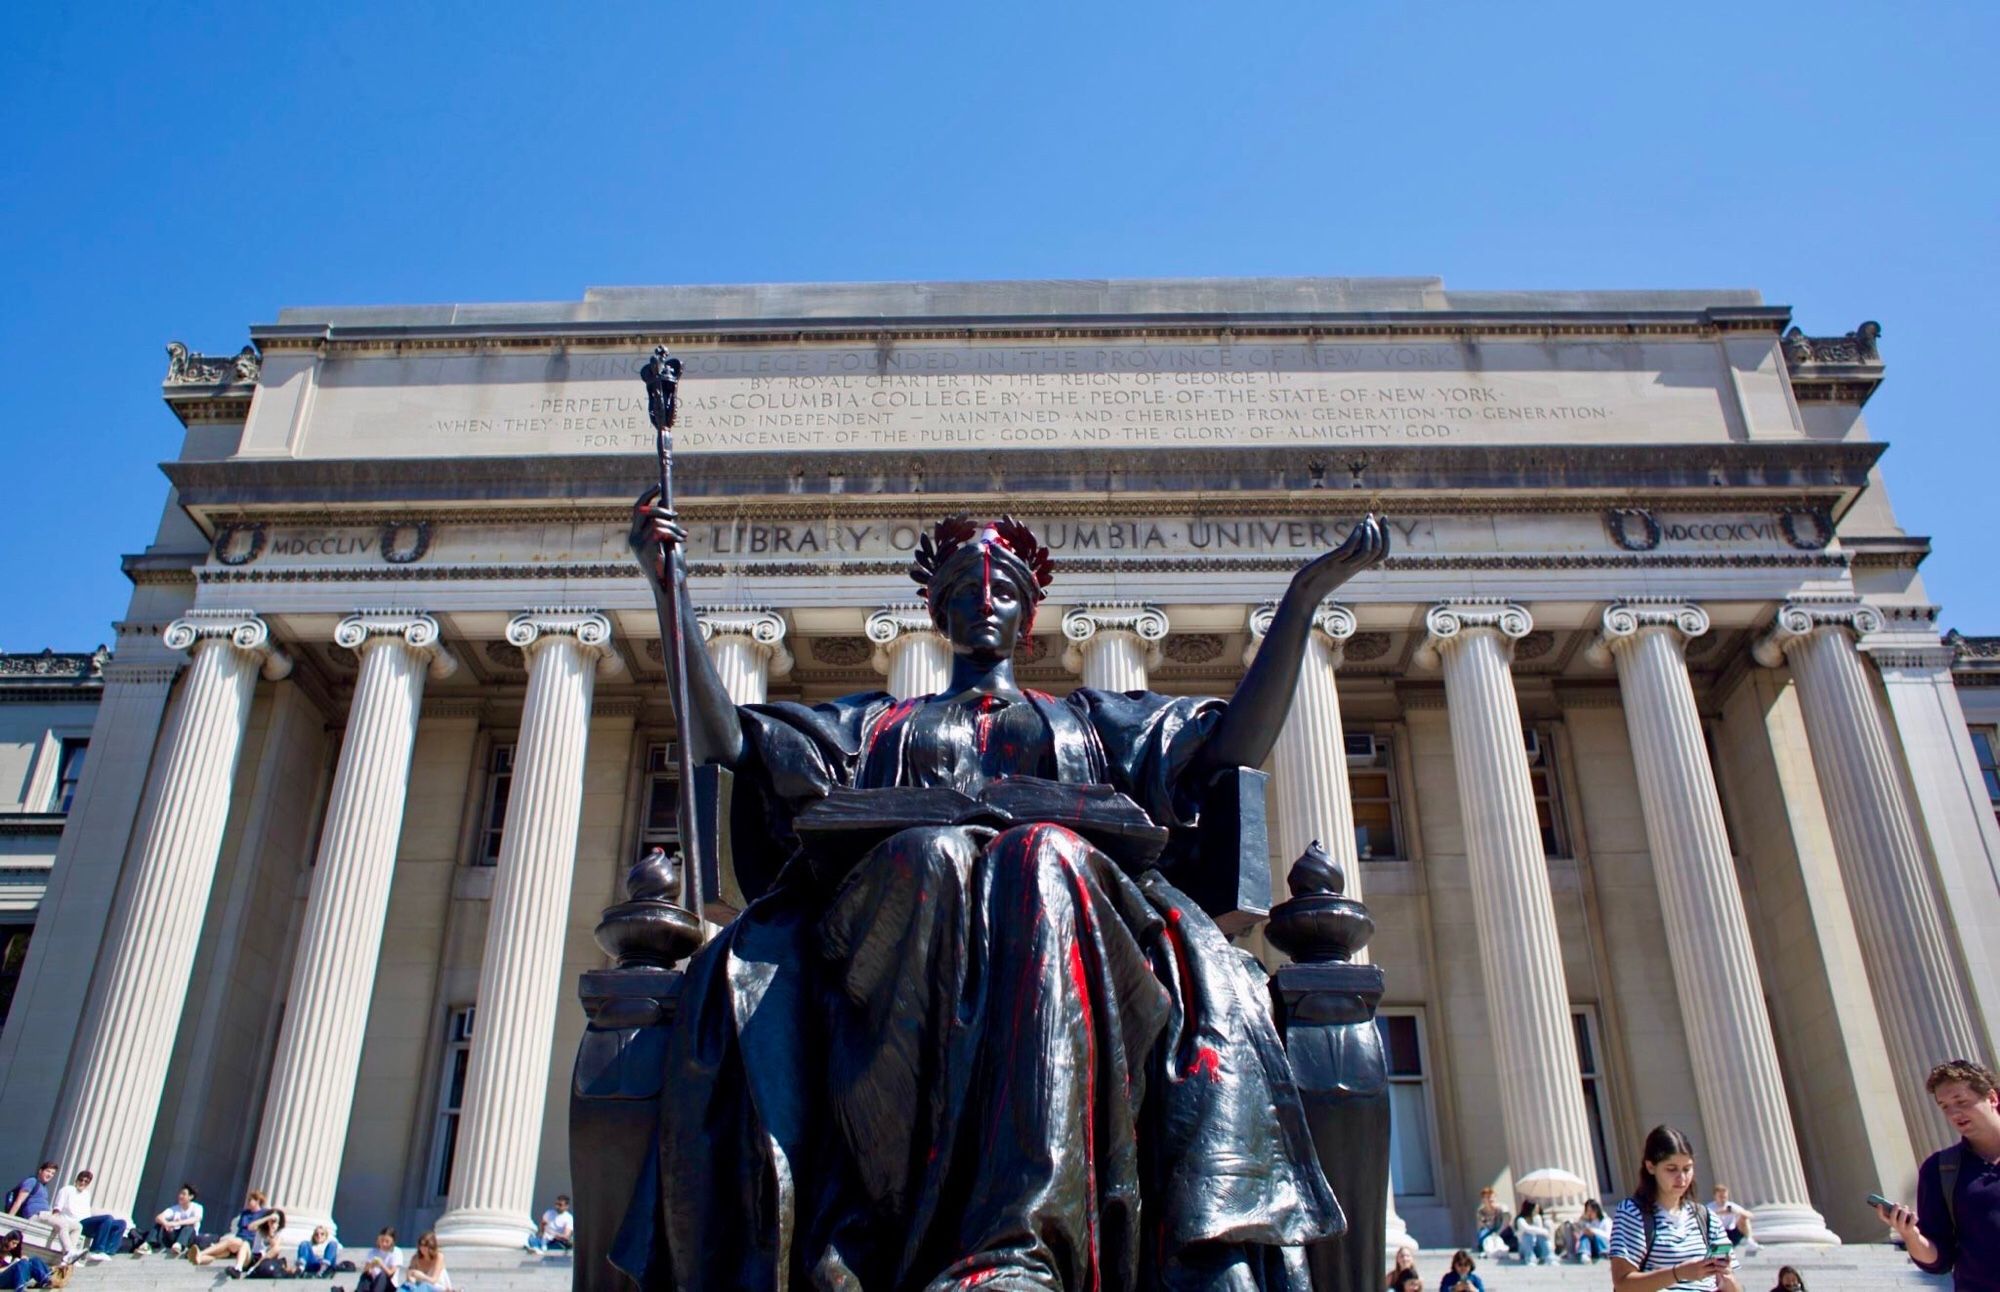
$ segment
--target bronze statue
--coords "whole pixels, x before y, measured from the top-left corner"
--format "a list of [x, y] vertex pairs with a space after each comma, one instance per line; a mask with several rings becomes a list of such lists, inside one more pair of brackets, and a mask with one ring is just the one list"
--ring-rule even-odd
[[[1202, 876], [1197, 835], [1227, 826], [1244, 773], [1264, 761], [1287, 714], [1315, 607], [1341, 584], [1387, 555], [1388, 532], [1371, 517], [1293, 577], [1261, 648], [1230, 702], [1082, 689], [1060, 699], [1019, 687], [1013, 661], [1053, 573], [1049, 555], [1025, 524], [943, 521], [919, 547], [912, 572], [954, 654], [943, 692], [899, 701], [878, 691], [820, 704], [733, 705], [704, 651], [668, 652], [681, 739], [691, 762], [734, 772], [727, 829], [749, 906], [691, 959], [665, 1046], [656, 1198], [644, 1189], [619, 1236], [624, 1267], [648, 1289], [1236, 1289], [1309, 1287], [1303, 1245], [1340, 1232], [1343, 1218], [1319, 1166], [1261, 976], [1188, 893]], [[678, 566], [685, 531], [652, 490], [637, 504], [630, 545], [653, 586], [667, 639], [700, 641]]]

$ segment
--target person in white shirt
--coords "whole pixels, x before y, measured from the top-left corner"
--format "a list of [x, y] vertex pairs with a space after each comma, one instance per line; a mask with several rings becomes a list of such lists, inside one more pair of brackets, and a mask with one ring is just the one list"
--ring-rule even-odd
[[73, 1182], [58, 1189], [50, 1209], [43, 1217], [50, 1225], [63, 1255], [63, 1265], [71, 1264], [86, 1255], [87, 1243], [82, 1227], [83, 1218], [91, 1213], [90, 1187], [93, 1177], [92, 1171], [84, 1170], [75, 1176]]
[[157, 1248], [177, 1258], [196, 1244], [205, 1213], [197, 1198], [197, 1191], [191, 1183], [184, 1183], [179, 1190], [174, 1203], [156, 1215], [150, 1234], [134, 1248], [133, 1256], [137, 1257]]
[[1742, 1246], [1747, 1254], [1754, 1255], [1760, 1250], [1752, 1235], [1753, 1214], [1746, 1208], [1730, 1200], [1728, 1187], [1718, 1183], [1712, 1190], [1712, 1200], [1707, 1207], [1733, 1246]]
[[571, 1201], [568, 1195], [557, 1195], [553, 1207], [542, 1213], [539, 1229], [528, 1241], [528, 1249], [538, 1251], [571, 1251], [574, 1243], [574, 1216], [570, 1209]]
[[362, 1259], [355, 1292], [389, 1292], [395, 1285], [398, 1274], [403, 1262], [398, 1248], [394, 1229], [385, 1227], [379, 1232], [374, 1246], [366, 1252]]

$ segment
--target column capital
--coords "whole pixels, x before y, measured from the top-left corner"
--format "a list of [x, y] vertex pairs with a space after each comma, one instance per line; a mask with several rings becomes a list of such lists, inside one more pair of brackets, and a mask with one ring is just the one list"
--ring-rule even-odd
[[743, 638], [766, 660], [768, 676], [781, 677], [791, 672], [795, 660], [783, 643], [788, 630], [786, 620], [777, 612], [765, 607], [714, 607], [697, 610], [697, 623], [705, 645], [722, 638]]
[[874, 644], [872, 663], [876, 671], [885, 675], [890, 674], [894, 649], [899, 642], [924, 634], [939, 635], [927, 605], [915, 602], [889, 604], [873, 612], [865, 622], [864, 631], [869, 641]]
[[293, 660], [272, 639], [269, 624], [249, 609], [191, 609], [167, 625], [161, 639], [170, 650], [198, 650], [204, 642], [222, 641], [259, 659], [261, 672], [267, 680], [280, 680], [291, 672]]
[[1694, 604], [1666, 598], [1632, 598], [1613, 603], [1603, 613], [1599, 632], [1586, 651], [1586, 657], [1594, 663], [1604, 665], [1612, 662], [1612, 653], [1620, 643], [1635, 640], [1645, 630], [1657, 628], [1672, 632], [1684, 641], [1707, 634], [1710, 627], [1710, 618], [1705, 610]]
[[1800, 596], [1789, 600], [1779, 608], [1771, 625], [1752, 647], [1753, 659], [1767, 667], [1780, 667], [1791, 647], [1822, 629], [1845, 629], [1858, 639], [1881, 630], [1885, 624], [1880, 612], [1856, 598], [1849, 596]]
[[1526, 608], [1505, 598], [1483, 598], [1475, 597], [1437, 603], [1427, 613], [1425, 619], [1426, 639], [1417, 652], [1417, 661], [1428, 666], [1436, 665], [1444, 647], [1462, 639], [1470, 630], [1491, 629], [1503, 638], [1510, 653], [1513, 643], [1528, 635], [1533, 626], [1532, 616]]
[[374, 647], [396, 640], [426, 661], [431, 678], [440, 680], [453, 674], [459, 665], [456, 657], [441, 644], [441, 628], [435, 618], [423, 612], [409, 609], [361, 610], [342, 619], [334, 630], [334, 642], [361, 655]]
[[505, 631], [506, 640], [531, 657], [540, 646], [557, 637], [573, 637], [587, 658], [594, 658], [599, 676], [614, 676], [623, 670], [623, 660], [611, 645], [612, 626], [608, 618], [597, 611], [566, 608], [536, 608], [521, 612], [510, 620]]
[[[1344, 605], [1328, 601], [1319, 604], [1314, 610], [1311, 629], [1322, 637], [1336, 666], [1340, 663], [1345, 643], [1357, 630], [1357, 621], [1352, 611]], [[1278, 602], [1266, 602], [1249, 611], [1246, 627], [1250, 639], [1242, 654], [1246, 668], [1255, 657], [1275, 618]]]
[[1101, 634], [1122, 632], [1131, 634], [1144, 645], [1147, 669], [1160, 667], [1162, 659], [1158, 644], [1169, 632], [1169, 622], [1165, 612], [1156, 606], [1133, 602], [1111, 602], [1071, 607], [1061, 618], [1061, 632], [1068, 643], [1063, 654], [1063, 664], [1070, 672], [1082, 672], [1085, 646]]

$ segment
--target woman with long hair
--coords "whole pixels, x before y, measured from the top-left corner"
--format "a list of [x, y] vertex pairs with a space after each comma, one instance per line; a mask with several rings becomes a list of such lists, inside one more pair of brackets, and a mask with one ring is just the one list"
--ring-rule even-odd
[[1609, 1251], [1611, 1225], [1597, 1199], [1588, 1197], [1583, 1204], [1581, 1217], [1573, 1224], [1571, 1254], [1574, 1259], [1593, 1262], [1606, 1256]]
[[417, 1241], [415, 1254], [403, 1272], [402, 1287], [411, 1292], [452, 1292], [452, 1286], [435, 1233], [427, 1230]]
[[1554, 1258], [1551, 1242], [1552, 1230], [1538, 1211], [1537, 1203], [1531, 1198], [1521, 1201], [1520, 1209], [1512, 1225], [1517, 1237], [1519, 1253], [1523, 1266], [1536, 1263], [1553, 1264]]
[[1727, 1235], [1718, 1231], [1707, 1208], [1693, 1199], [1696, 1189], [1694, 1157], [1690, 1140], [1679, 1130], [1663, 1125], [1653, 1128], [1643, 1145], [1641, 1173], [1632, 1195], [1620, 1203], [1615, 1215], [1610, 1244], [1613, 1288], [1618, 1292], [1742, 1292], [1733, 1274]]
[[1403, 1274], [1407, 1271], [1415, 1269], [1417, 1253], [1413, 1246], [1404, 1246], [1398, 1250], [1395, 1261], [1386, 1278], [1385, 1287], [1393, 1292]]
[[1806, 1292], [1806, 1284], [1801, 1274], [1791, 1265], [1780, 1266], [1772, 1292]]
[[25, 1288], [47, 1289], [53, 1285], [53, 1274], [48, 1264], [39, 1257], [28, 1255], [24, 1250], [24, 1232], [16, 1228], [0, 1239], [0, 1289], [15, 1292]]

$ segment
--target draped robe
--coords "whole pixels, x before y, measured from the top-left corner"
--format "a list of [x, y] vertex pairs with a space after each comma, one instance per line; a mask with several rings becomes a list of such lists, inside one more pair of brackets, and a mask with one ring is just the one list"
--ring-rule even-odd
[[1218, 701], [1083, 690], [1064, 698], [904, 700], [873, 692], [811, 707], [788, 703], [746, 706], [731, 837], [739, 869], [776, 871], [768, 890], [693, 958], [668, 1047], [653, 1267], [688, 1292], [815, 1289], [1298, 1289], [1308, 1288], [1301, 1245], [1341, 1230], [1341, 1214], [1319, 1168], [1259, 969], [1154, 868], [1131, 874], [1075, 833], [1055, 825], [908, 827], [833, 872], [805, 865], [792, 820], [836, 787], [943, 786], [973, 793], [992, 779], [1016, 773], [1117, 788], [1168, 828], [1192, 828], [1202, 807], [1189, 768], [1224, 708]]

